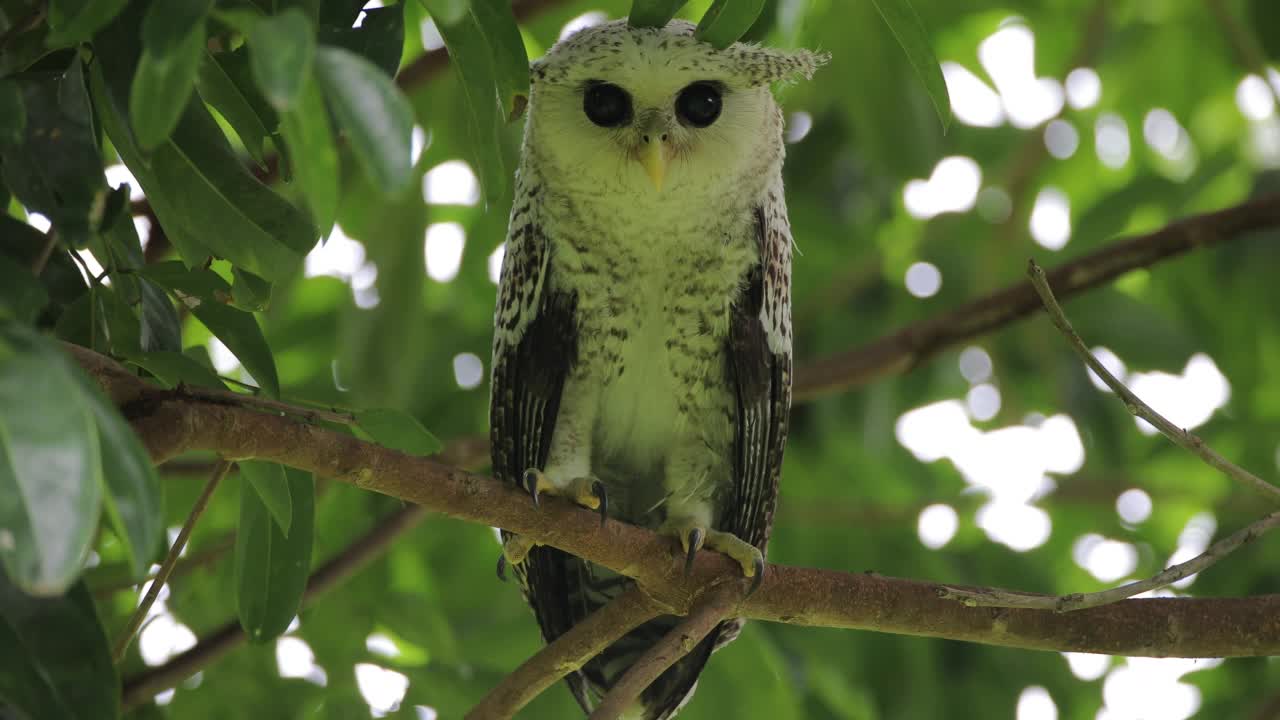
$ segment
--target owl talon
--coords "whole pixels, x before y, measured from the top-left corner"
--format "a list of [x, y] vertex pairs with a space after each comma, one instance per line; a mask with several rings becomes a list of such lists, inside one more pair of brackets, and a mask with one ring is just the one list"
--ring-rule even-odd
[[500, 554], [497, 559], [496, 572], [497, 577], [500, 581], [505, 583], [507, 579], [506, 575], [507, 561], [505, 554]]
[[591, 486], [592, 493], [599, 501], [600, 527], [604, 528], [608, 515], [608, 497], [605, 485], [598, 479], [592, 481]]
[[747, 592], [744, 597], [744, 599], [751, 597], [759, 588], [763, 582], [765, 570], [765, 563], [762, 555], [756, 555], [753, 559], [754, 574], [752, 582]]
[[697, 551], [703, 546], [705, 536], [705, 532], [702, 528], [694, 527], [688, 531], [685, 541], [686, 557], [684, 572], [686, 576], [690, 574]]

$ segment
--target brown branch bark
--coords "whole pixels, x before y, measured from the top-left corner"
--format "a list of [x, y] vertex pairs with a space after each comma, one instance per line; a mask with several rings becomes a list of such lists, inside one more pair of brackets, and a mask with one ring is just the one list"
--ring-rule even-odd
[[[913, 325], [864, 346], [806, 363], [797, 369], [794, 396], [800, 403], [911, 370], [944, 350], [1026, 317], [1041, 306], [1034, 289], [1024, 282], [1020, 282], [934, 318]], [[1269, 194], [1227, 209], [1185, 218], [1156, 231], [1116, 243], [1048, 271], [1048, 278], [1060, 298], [1066, 299], [1110, 281], [1134, 269], [1143, 268], [1202, 247], [1208, 247], [1246, 235], [1251, 232], [1280, 225], [1280, 194]]]
[[693, 650], [717, 625], [726, 615], [742, 592], [741, 588], [725, 585], [708, 590], [695, 604], [688, 616], [639, 657], [625, 672], [590, 715], [588, 720], [616, 720], [632, 704], [648, 686], [677, 661]]
[[661, 610], [634, 583], [622, 594], [588, 616], [509, 674], [467, 714], [466, 720], [495, 720], [509, 718], [558, 680], [578, 669], [632, 629], [660, 614]]
[[[492, 479], [381, 447], [285, 417], [267, 415], [244, 408], [175, 399], [171, 392], [152, 388], [110, 360], [80, 347], [68, 349], [122, 408], [157, 463], [187, 450], [215, 451], [229, 459], [256, 458], [278, 462], [409, 501], [456, 518], [510, 530], [635, 578], [643, 590], [673, 613], [686, 614], [697, 592], [720, 579], [740, 577], [738, 564], [717, 553], [700, 553], [687, 576], [670, 540], [647, 530], [614, 521], [601, 529], [597, 515], [552, 498], [535, 511], [525, 493]], [[1152, 656], [1215, 657], [1280, 654], [1280, 594], [1245, 598], [1130, 600], [1065, 615], [1045, 611], [971, 608], [940, 598], [936, 584], [827, 570], [770, 565], [760, 589], [738, 608], [743, 617], [812, 626], [838, 627], [961, 640], [1018, 648]]]

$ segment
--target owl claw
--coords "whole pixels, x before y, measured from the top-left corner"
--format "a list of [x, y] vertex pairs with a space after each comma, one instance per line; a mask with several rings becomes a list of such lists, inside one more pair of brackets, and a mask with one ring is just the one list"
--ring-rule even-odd
[[591, 489], [593, 493], [599, 501], [600, 527], [604, 527], [607, 519], [608, 505], [608, 497], [605, 485], [599, 480], [592, 480]]
[[522, 477], [523, 488], [530, 494], [535, 508], [539, 507], [539, 478], [541, 473], [535, 469], [530, 469], [525, 471]]
[[497, 577], [500, 581], [505, 583], [507, 580], [506, 574], [507, 562], [505, 555], [500, 553], [497, 560], [496, 569], [496, 573]]
[[700, 527], [691, 528], [686, 537], [686, 559], [684, 571], [686, 576], [690, 574], [697, 551], [702, 547], [705, 535], [705, 531]]
[[751, 597], [759, 588], [763, 582], [765, 570], [765, 564], [762, 556], [758, 555], [753, 558], [753, 566], [755, 571], [753, 577], [752, 582], [747, 592], [744, 597], [744, 599]]

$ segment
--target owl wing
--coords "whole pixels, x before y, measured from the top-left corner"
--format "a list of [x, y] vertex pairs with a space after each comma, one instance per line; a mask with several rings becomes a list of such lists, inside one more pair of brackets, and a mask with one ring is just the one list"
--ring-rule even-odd
[[[509, 223], [495, 313], [490, 412], [491, 456], [495, 478], [518, 485], [525, 469], [545, 468], [565, 380], [577, 354], [576, 295], [556, 290], [550, 279], [550, 243], [542, 223], [540, 186], [535, 176], [523, 171], [519, 174]], [[545, 636], [552, 638], [566, 631], [573, 623], [560, 588], [564, 588], [567, 555], [549, 548], [535, 548], [525, 561], [513, 569], [525, 597], [533, 609]]]

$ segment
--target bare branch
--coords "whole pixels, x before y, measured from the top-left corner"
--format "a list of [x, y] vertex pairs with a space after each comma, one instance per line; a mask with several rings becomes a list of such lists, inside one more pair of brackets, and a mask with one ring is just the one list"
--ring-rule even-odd
[[173, 570], [181, 553], [185, 546], [195, 525], [207, 506], [212, 494], [229, 470], [231, 463], [223, 460], [214, 468], [201, 494], [195, 502], [177, 537], [168, 552], [155, 578], [151, 580], [147, 592], [129, 621], [117, 642], [114, 653], [115, 662], [119, 664], [123, 659], [134, 636], [158, 597], [160, 589], [164, 586]]
[[[911, 370], [943, 351], [1026, 317], [1041, 306], [1035, 291], [1022, 281], [937, 317], [914, 324], [869, 344], [809, 362], [796, 369], [795, 401], [804, 402], [867, 384], [878, 379]], [[1069, 298], [1135, 269], [1147, 267], [1198, 248], [1207, 247], [1241, 237], [1253, 231], [1280, 226], [1280, 194], [1271, 194], [1219, 211], [1185, 218], [1154, 232], [1114, 244], [1051, 270], [1047, 275], [1061, 297]]]
[[627, 670], [590, 715], [588, 720], [615, 720], [639, 698], [640, 694], [669, 667], [693, 650], [718, 624], [730, 610], [742, 590], [729, 583], [711, 589], [698, 600], [689, 615], [654, 645], [644, 652]]
[[1275, 500], [1280, 500], [1280, 489], [1229, 461], [1207, 446], [1201, 438], [1175, 425], [1154, 410], [1114, 377], [1090, 351], [1071, 325], [1057, 301], [1042, 268], [1031, 259], [1027, 271], [1034, 289], [1039, 296], [1054, 325], [1060, 330], [1078, 356], [1125, 404], [1129, 412], [1151, 424], [1174, 443], [1194, 454], [1211, 467]]
[[332, 408], [327, 409], [307, 406], [275, 400], [257, 395], [186, 385], [181, 385], [173, 392], [212, 402], [226, 402], [293, 415], [312, 422], [324, 421], [342, 425], [352, 425], [356, 423], [355, 415], [349, 411], [342, 411]]
[[[709, 584], [742, 574], [739, 565], [719, 553], [700, 553], [687, 576], [669, 537], [623, 523], [609, 523], [602, 531], [597, 515], [553, 498], [534, 510], [527, 495], [513, 486], [426, 459], [408, 455], [289, 418], [150, 392], [148, 385], [108, 359], [79, 346], [67, 348], [122, 408], [157, 463], [187, 450], [217, 451], [227, 457], [267, 459], [399, 498], [463, 520], [504, 528], [636, 579], [645, 592], [677, 614], [686, 614], [694, 597]], [[936, 585], [873, 575], [769, 565], [760, 589], [739, 606], [743, 617], [814, 626], [838, 627], [971, 641], [1010, 647], [1132, 655], [1205, 657], [1280, 654], [1280, 594], [1239, 599], [1140, 599], [1067, 614], [1030, 610], [971, 608], [937, 597]]]
[[1169, 585], [1208, 568], [1236, 549], [1251, 542], [1280, 523], [1280, 512], [1275, 512], [1257, 521], [1225, 538], [1214, 543], [1201, 554], [1185, 562], [1174, 565], [1147, 579], [1130, 583], [1103, 591], [1054, 596], [1005, 591], [996, 589], [972, 589], [939, 587], [939, 597], [958, 601], [970, 607], [1024, 608], [1067, 612], [1106, 605]]
[[640, 590], [638, 585], [632, 584], [624, 593], [589, 615], [553, 642], [547, 645], [507, 676], [467, 714], [466, 720], [493, 720], [509, 718], [562, 677], [578, 669], [632, 629], [656, 617], [662, 610]]

